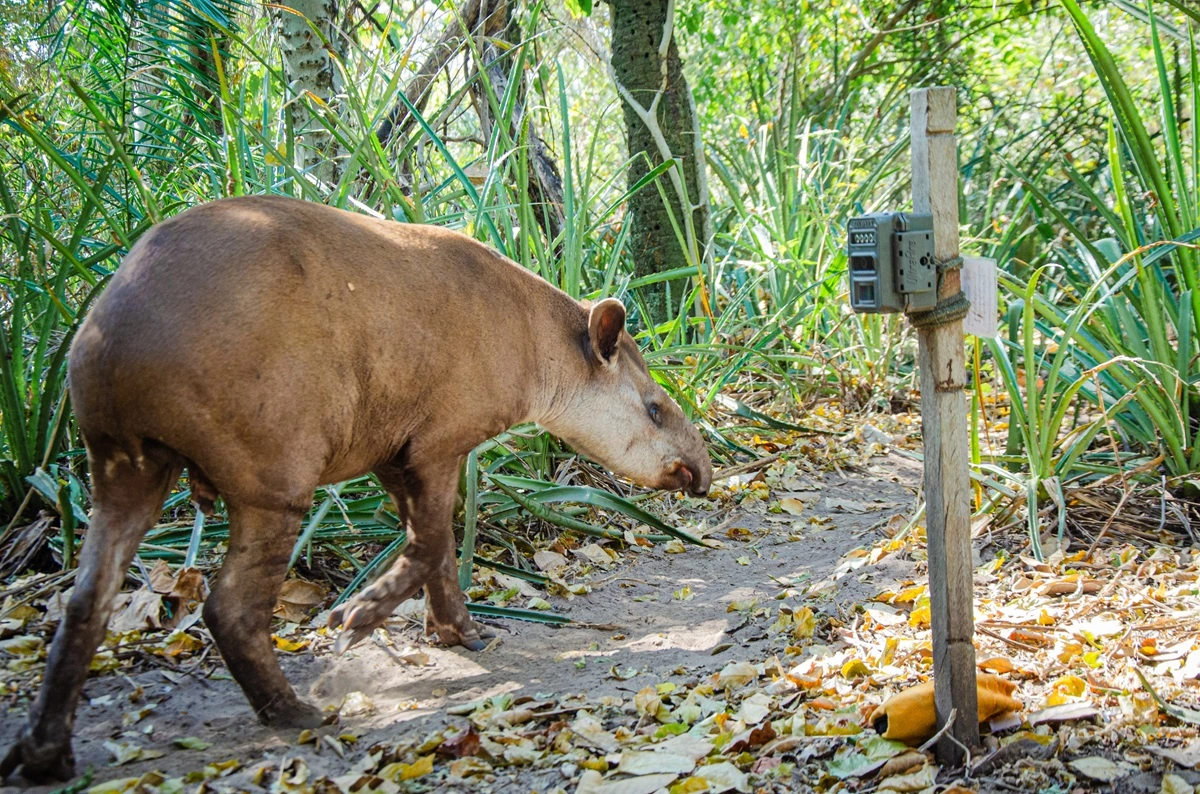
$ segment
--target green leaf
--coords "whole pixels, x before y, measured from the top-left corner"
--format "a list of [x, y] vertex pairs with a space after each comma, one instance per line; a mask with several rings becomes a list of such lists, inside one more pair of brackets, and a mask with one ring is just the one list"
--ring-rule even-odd
[[584, 16], [590, 16], [592, 12], [593, 6], [592, 0], [565, 0], [565, 5], [567, 9], [573, 17], [578, 18]]

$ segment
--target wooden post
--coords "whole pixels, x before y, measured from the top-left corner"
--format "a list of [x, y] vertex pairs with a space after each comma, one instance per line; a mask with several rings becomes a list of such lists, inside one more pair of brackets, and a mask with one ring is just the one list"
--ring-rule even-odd
[[[918, 330], [928, 561], [936, 708], [939, 729], [954, 708], [958, 714], [950, 734], [967, 749], [979, 747], [975, 659], [973, 640], [973, 573], [970, 532], [970, 498], [967, 425], [966, 421], [964, 334], [962, 320]], [[917, 90], [911, 93], [911, 132], [913, 212], [932, 213], [936, 256], [941, 262], [959, 256], [955, 89], [947, 86]], [[957, 765], [963, 762], [962, 750], [946, 736], [936, 746], [939, 763]], [[960, 271], [948, 271], [940, 284], [939, 299], [956, 296], [960, 289]]]

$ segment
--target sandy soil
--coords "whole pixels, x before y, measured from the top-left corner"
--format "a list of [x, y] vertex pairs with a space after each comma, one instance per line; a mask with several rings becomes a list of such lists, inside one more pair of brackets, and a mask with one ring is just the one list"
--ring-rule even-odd
[[[871, 511], [859, 514], [830, 510], [824, 498], [817, 500], [811, 514], [830, 516], [832, 524], [822, 531], [805, 532], [804, 541], [787, 541], [785, 532], [771, 530], [750, 544], [726, 542], [723, 549], [689, 549], [684, 554], [666, 554], [660, 547], [626, 555], [626, 562], [592, 577], [593, 592], [570, 601], [551, 597], [555, 609], [596, 628], [560, 628], [510, 621], [494, 623], [501, 640], [482, 653], [423, 645], [418, 630], [399, 621], [388, 628], [396, 647], [417, 646], [432, 659], [426, 667], [404, 664], [380, 644], [367, 640], [339, 659], [325, 645], [284, 656], [284, 669], [299, 692], [320, 706], [339, 703], [348, 692], [366, 692], [377, 708], [361, 717], [344, 717], [338, 730], [361, 732], [361, 739], [343, 760], [327, 748], [318, 755], [312, 745], [296, 746], [297, 731], [276, 731], [257, 725], [241, 692], [218, 663], [204, 666], [212, 672], [171, 681], [161, 670], [149, 668], [134, 676], [104, 675], [89, 679], [78, 714], [75, 743], [78, 772], [94, 769], [94, 783], [155, 770], [175, 776], [214, 761], [237, 757], [247, 768], [260, 761], [302, 756], [315, 775], [344, 775], [368, 746], [426, 733], [464, 719], [446, 714], [446, 708], [504, 692], [541, 697], [585, 693], [594, 700], [607, 694], [628, 698], [643, 687], [667, 680], [687, 681], [712, 673], [731, 661], [761, 659], [769, 655], [765, 630], [725, 610], [731, 601], [753, 597], [770, 600], [781, 591], [780, 581], [828, 579], [847, 552], [877, 539], [880, 524], [892, 515], [911, 512], [920, 469], [913, 461], [894, 455], [875, 459], [871, 473], [832, 474], [813, 482], [825, 496], [869, 503]], [[914, 576], [912, 562], [886, 563], [842, 576], [823, 599], [825, 613], [848, 609], [899, 579]], [[124, 713], [149, 704], [157, 705], [135, 728], [143, 732], [142, 745], [166, 753], [162, 758], [114, 767], [103, 743], [121, 732]], [[489, 789], [494, 792], [544, 791], [555, 786], [575, 787], [555, 769], [533, 770], [501, 770]], [[783, 528], [766, 517], [737, 511], [718, 520], [760, 531]], [[0, 730], [0, 747], [9, 745], [25, 718], [23, 711], [6, 713]], [[178, 749], [172, 740], [192, 736], [212, 745], [203, 751]], [[214, 781], [221, 789], [248, 787], [247, 772]], [[619, 681], [609, 673], [614, 666], [638, 669], [637, 677]], [[48, 792], [55, 787], [8, 787], [0, 791]], [[672, 593], [688, 585], [694, 596], [680, 601]]]

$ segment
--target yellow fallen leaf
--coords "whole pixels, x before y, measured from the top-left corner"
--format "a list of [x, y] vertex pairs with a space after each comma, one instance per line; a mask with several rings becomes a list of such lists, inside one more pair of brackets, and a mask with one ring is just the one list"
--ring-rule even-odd
[[792, 635], [793, 639], [804, 639], [812, 637], [815, 631], [815, 615], [811, 608], [807, 607], [803, 607], [793, 613], [792, 622], [793, 622]]
[[141, 777], [130, 777], [117, 779], [105, 782], [89, 788], [86, 790], [86, 794], [120, 794], [131, 790], [141, 781]]
[[931, 611], [927, 597], [922, 597], [923, 605], [919, 601], [917, 606], [911, 612], [909, 618], [909, 624], [911, 627], [918, 628], [929, 626], [931, 621]]
[[1078, 676], [1072, 675], [1067, 675], [1059, 678], [1051, 683], [1051, 694], [1047, 697], [1046, 706], [1052, 706], [1061, 705], [1075, 698], [1082, 697], [1086, 691], [1087, 687], [1086, 681]]
[[432, 772], [434, 755], [430, 754], [422, 757], [412, 764], [400, 764], [397, 779], [401, 781], [416, 779]]
[[203, 643], [198, 639], [185, 632], [173, 632], [166, 640], [161, 654], [172, 657], [197, 651], [203, 648]]
[[885, 643], [884, 649], [877, 662], [877, 666], [884, 667], [892, 664], [899, 644], [899, 639], [896, 637], [888, 637]]
[[1057, 659], [1064, 664], [1069, 664], [1084, 651], [1082, 644], [1075, 642], [1067, 642], [1062, 646], [1062, 650], [1057, 655]]
[[694, 794], [698, 792], [708, 791], [709, 787], [708, 781], [703, 778], [692, 776], [676, 783], [669, 788], [670, 794]]
[[897, 593], [891, 603], [903, 603], [914, 602], [925, 593], [926, 589], [925, 585], [919, 585], [904, 589]]
[[277, 648], [285, 652], [293, 653], [301, 650], [309, 645], [309, 641], [305, 640], [295, 640], [285, 637], [280, 637], [273, 634], [272, 638]]
[[869, 676], [872, 672], [868, 666], [860, 659], [854, 659], [844, 664], [841, 670], [842, 677], [848, 679], [852, 679]]

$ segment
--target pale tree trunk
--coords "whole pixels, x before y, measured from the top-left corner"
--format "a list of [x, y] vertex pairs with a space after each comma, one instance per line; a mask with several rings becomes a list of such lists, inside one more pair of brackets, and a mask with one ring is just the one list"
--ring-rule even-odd
[[136, 156], [147, 156], [152, 154], [149, 145], [153, 139], [152, 126], [156, 124], [155, 115], [158, 111], [162, 74], [157, 64], [159, 55], [150, 43], [149, 20], [162, 15], [163, 3], [152, 0], [152, 2], [132, 4], [130, 65], [134, 75], [131, 81], [131, 128], [133, 143], [130, 151]]
[[[344, 166], [345, 153], [318, 117], [337, 118], [337, 97], [342, 91], [342, 76], [328, 47], [334, 47], [339, 59], [342, 55], [343, 37], [338, 27], [339, 11], [337, 0], [286, 0], [287, 9], [272, 8], [278, 27], [285, 72], [292, 91], [288, 111], [295, 138], [296, 166], [321, 183], [332, 184], [336, 182]], [[314, 32], [313, 26], [321, 33], [320, 37]]]
[[[628, 151], [632, 159], [627, 180], [631, 187], [651, 169], [669, 158], [678, 159], [681, 173], [663, 183], [675, 219], [686, 241], [681, 245], [659, 191], [651, 185], [641, 190], [628, 201], [631, 226], [630, 242], [636, 273], [640, 276], [695, 265], [704, 269], [704, 250], [709, 241], [707, 201], [702, 143], [691, 93], [682, 73], [682, 65], [672, 33], [673, 3], [668, 0], [611, 0], [612, 72], [623, 100]], [[644, 293], [652, 321], [660, 322], [676, 315], [687, 281], [677, 280], [652, 285]], [[682, 202], [683, 191], [687, 197], [687, 207]], [[684, 246], [692, 246], [691, 256]]]

